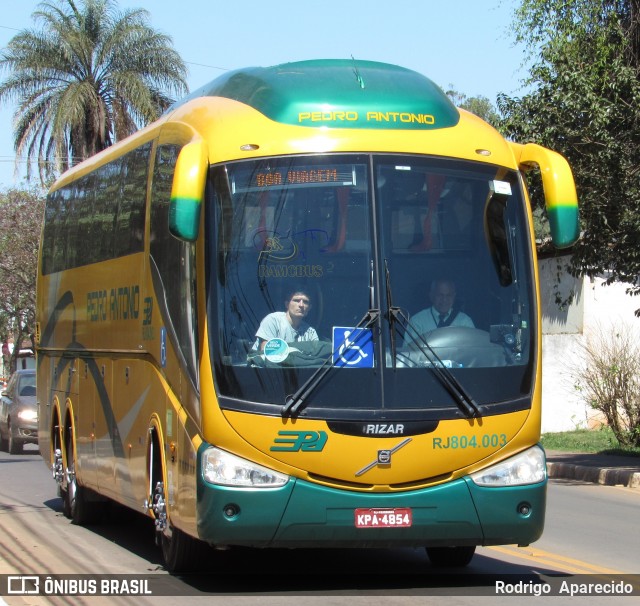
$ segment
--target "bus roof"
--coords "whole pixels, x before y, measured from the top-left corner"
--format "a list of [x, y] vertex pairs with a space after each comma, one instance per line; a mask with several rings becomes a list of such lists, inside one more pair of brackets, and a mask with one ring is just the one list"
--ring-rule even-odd
[[195, 91], [171, 107], [171, 111], [193, 99], [207, 96], [228, 98], [252, 107], [272, 120], [280, 123], [316, 127], [381, 128], [429, 130], [455, 126], [459, 119], [459, 112], [442, 90], [426, 77], [409, 69], [385, 63], [350, 60], [312, 60], [282, 64], [271, 67], [245, 68], [227, 73]]

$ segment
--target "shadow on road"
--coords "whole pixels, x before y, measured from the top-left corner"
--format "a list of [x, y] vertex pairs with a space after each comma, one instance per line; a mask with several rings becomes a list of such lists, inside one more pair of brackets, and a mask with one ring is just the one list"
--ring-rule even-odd
[[[162, 584], [168, 595], [250, 595], [257, 594], [296, 595], [333, 593], [337, 594], [418, 595], [422, 593], [441, 595], [484, 594], [495, 595], [495, 581], [542, 583], [544, 575], [555, 575], [558, 571], [537, 569], [534, 574], [529, 566], [509, 563], [477, 553], [470, 565], [463, 570], [431, 567], [424, 549], [265, 549], [234, 548], [221, 551], [211, 549], [209, 558], [202, 562], [200, 569], [189, 574], [162, 576]], [[93, 532], [148, 561], [150, 565], [149, 571], [157, 573], [163, 570], [161, 553], [154, 543], [154, 523], [141, 514], [113, 504], [109, 508], [102, 523], [86, 527]], [[60, 499], [47, 503], [57, 510], [62, 507]]]

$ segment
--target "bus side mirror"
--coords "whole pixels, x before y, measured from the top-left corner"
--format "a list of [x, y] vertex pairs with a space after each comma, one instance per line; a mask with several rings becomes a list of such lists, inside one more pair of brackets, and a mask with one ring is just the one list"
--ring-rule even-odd
[[567, 248], [574, 244], [579, 236], [579, 215], [577, 197], [573, 176], [568, 163], [564, 157], [557, 153], [535, 144], [528, 144], [522, 145], [511, 143], [512, 147], [521, 170], [530, 170], [534, 164], [540, 168], [547, 212], [553, 244], [557, 248]]
[[185, 145], [179, 153], [174, 173], [169, 211], [169, 229], [171, 234], [180, 239], [192, 242], [198, 238], [200, 220], [200, 211], [204, 197], [205, 187], [208, 169], [208, 156], [205, 141], [197, 140]]

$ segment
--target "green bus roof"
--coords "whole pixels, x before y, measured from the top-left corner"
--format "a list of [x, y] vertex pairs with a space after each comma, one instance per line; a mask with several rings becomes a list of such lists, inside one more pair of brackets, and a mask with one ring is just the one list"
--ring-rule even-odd
[[316, 127], [408, 129], [428, 130], [455, 126], [459, 119], [458, 111], [441, 89], [422, 74], [398, 66], [377, 62], [350, 60], [313, 60], [283, 64], [271, 67], [254, 67], [229, 72], [197, 90], [175, 105], [173, 109], [194, 98], [212, 96], [228, 98], [249, 105], [275, 122]]

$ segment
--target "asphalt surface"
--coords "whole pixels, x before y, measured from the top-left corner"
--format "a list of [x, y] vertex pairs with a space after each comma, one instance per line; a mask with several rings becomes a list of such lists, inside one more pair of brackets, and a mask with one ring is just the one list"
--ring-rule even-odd
[[640, 457], [631, 457], [593, 453], [576, 453], [548, 450], [546, 453], [548, 474], [549, 478], [575, 480], [611, 486], [620, 485], [640, 490]]

